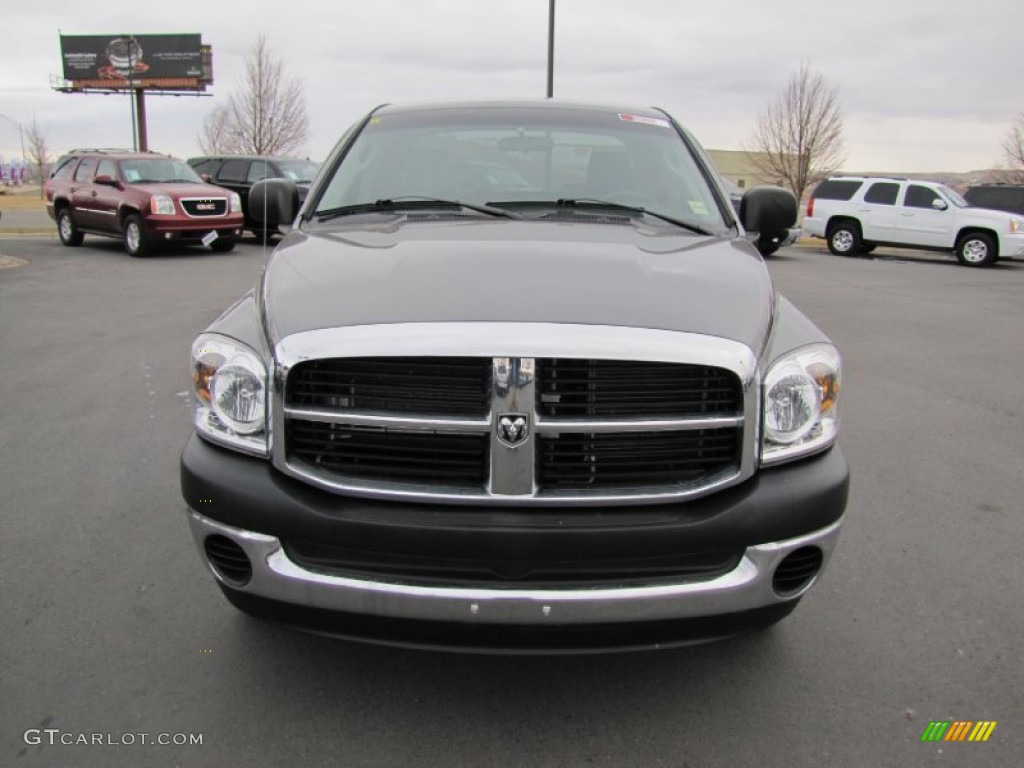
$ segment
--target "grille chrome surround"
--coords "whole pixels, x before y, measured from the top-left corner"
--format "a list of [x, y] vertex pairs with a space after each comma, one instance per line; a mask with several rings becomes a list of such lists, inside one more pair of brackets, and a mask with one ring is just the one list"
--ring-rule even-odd
[[[280, 471], [323, 489], [340, 494], [453, 504], [581, 506], [657, 503], [704, 496], [748, 479], [755, 471], [759, 431], [760, 378], [753, 353], [744, 345], [724, 339], [661, 330], [537, 323], [426, 323], [322, 329], [288, 336], [276, 345], [271, 417], [272, 459]], [[430, 357], [486, 358], [493, 367], [487, 415], [379, 411], [294, 404], [286, 388], [292, 370], [326, 358], [411, 358], [420, 361]], [[725, 369], [737, 384], [731, 410], [724, 412], [717, 406], [665, 417], [661, 411], [650, 417], [605, 416], [583, 407], [584, 417], [554, 417], [543, 414], [543, 386], [536, 373], [552, 361], [639, 361], [642, 369], [654, 363]], [[335, 445], [328, 445], [319, 457], [316, 451], [299, 456], [289, 445], [289, 423], [300, 421], [319, 422], [318, 429], [344, 434], [359, 428], [393, 433], [402, 448], [431, 433], [452, 438], [473, 435], [488, 437], [479, 458], [484, 464], [484, 482], [453, 482], [444, 474], [419, 479], [383, 474], [372, 478], [348, 471], [329, 470]], [[545, 446], [557, 444], [561, 436], [594, 445], [613, 445], [603, 461], [620, 462], [625, 450], [625, 482], [543, 484]], [[661, 446], [688, 446], [699, 454], [696, 469], [671, 461], [653, 481], [636, 475], [630, 481], [631, 453], [646, 442]], [[529, 437], [514, 446], [498, 438], [497, 423], [511, 414], [528, 416]], [[719, 445], [701, 459], [703, 433], [733, 434], [731, 456], [724, 458]], [[570, 468], [570, 476], [580, 477], [580, 467]], [[600, 451], [583, 459], [592, 462], [601, 456]]]
[[224, 217], [228, 215], [229, 209], [227, 198], [215, 197], [217, 198], [180, 198], [179, 202], [184, 213], [191, 218], [203, 218]]

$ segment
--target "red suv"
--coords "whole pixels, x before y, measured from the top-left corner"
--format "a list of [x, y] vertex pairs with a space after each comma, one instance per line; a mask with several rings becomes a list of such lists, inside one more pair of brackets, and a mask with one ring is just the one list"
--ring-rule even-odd
[[64, 245], [73, 247], [81, 244], [85, 233], [122, 239], [129, 255], [144, 257], [160, 244], [202, 244], [221, 252], [230, 251], [241, 234], [244, 222], [239, 196], [234, 192], [206, 183], [182, 160], [159, 153], [90, 149], [73, 151], [62, 157], [46, 184], [47, 211], [57, 223], [59, 236]]

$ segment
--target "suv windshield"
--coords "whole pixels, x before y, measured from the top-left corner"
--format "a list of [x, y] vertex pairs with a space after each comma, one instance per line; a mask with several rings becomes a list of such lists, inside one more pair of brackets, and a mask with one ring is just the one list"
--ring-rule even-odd
[[123, 181], [129, 184], [162, 183], [203, 183], [194, 170], [185, 162], [174, 158], [160, 157], [152, 158], [133, 158], [120, 161], [120, 170]]
[[707, 230], [720, 231], [727, 226], [705, 175], [686, 142], [666, 118], [571, 107], [457, 107], [432, 110], [380, 112], [366, 124], [333, 174], [313, 213], [320, 214], [404, 198], [427, 198], [501, 207], [525, 212], [566, 201], [602, 201], [645, 210]]
[[306, 160], [278, 160], [277, 165], [284, 178], [298, 182], [309, 182], [314, 179], [319, 169], [319, 163]]

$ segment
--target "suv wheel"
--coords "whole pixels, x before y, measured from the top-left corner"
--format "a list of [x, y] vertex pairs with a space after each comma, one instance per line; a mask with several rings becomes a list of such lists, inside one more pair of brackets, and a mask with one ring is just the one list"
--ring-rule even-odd
[[84, 236], [78, 229], [75, 223], [69, 208], [65, 207], [60, 210], [58, 215], [57, 224], [59, 237], [63, 245], [70, 247], [76, 247], [82, 244]]
[[961, 264], [971, 267], [986, 267], [998, 260], [998, 253], [993, 238], [986, 234], [978, 233], [963, 236], [958, 242], [956, 248], [956, 255]]
[[131, 214], [125, 220], [123, 227], [123, 238], [125, 248], [130, 256], [137, 257], [146, 256], [151, 250], [151, 245], [146, 241], [141, 218], [136, 214]]
[[853, 222], [841, 222], [830, 227], [827, 236], [828, 247], [831, 253], [841, 256], [852, 256], [861, 252], [862, 244], [859, 225]]

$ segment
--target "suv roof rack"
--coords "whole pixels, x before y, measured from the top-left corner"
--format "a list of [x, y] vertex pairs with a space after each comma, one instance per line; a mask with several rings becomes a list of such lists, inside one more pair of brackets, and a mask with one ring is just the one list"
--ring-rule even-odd
[[80, 148], [73, 148], [66, 151], [65, 155], [80, 153], [119, 154], [163, 154], [152, 150], [136, 150], [128, 148], [104, 147], [82, 147]]

